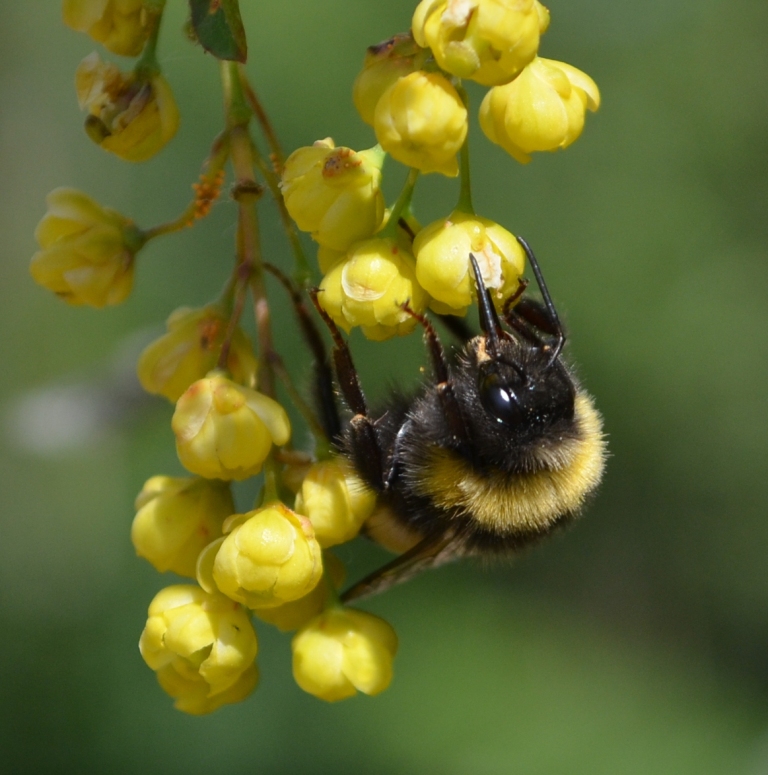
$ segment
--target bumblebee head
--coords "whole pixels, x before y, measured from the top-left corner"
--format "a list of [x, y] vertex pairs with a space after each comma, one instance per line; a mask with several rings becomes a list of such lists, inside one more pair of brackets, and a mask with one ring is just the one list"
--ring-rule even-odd
[[468, 343], [456, 387], [475, 437], [484, 441], [477, 448], [478, 457], [496, 465], [502, 464], [514, 466], [545, 448], [557, 444], [574, 433], [574, 406], [577, 390], [573, 377], [559, 356], [564, 343], [564, 335], [545, 288], [543, 292], [545, 306], [534, 305], [547, 326], [550, 336], [513, 311], [505, 316], [510, 330], [503, 328], [476, 263], [472, 256], [472, 260], [476, 278], [481, 334]]

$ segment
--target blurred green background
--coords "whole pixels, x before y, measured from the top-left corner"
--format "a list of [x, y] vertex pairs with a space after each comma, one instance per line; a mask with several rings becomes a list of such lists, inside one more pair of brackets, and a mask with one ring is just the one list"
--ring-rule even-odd
[[[457, 565], [418, 579], [366, 605], [393, 623], [402, 639], [394, 683], [384, 695], [329, 706], [302, 693], [291, 680], [289, 638], [260, 626], [262, 683], [250, 700], [202, 719], [175, 712], [135, 648], [151, 597], [170, 580], [136, 558], [128, 538], [133, 498], [146, 478], [157, 473], [179, 474], [166, 404], [137, 397], [130, 362], [175, 306], [201, 304], [217, 293], [232, 262], [234, 211], [224, 200], [197, 229], [153, 244], [142, 255], [134, 294], [126, 305], [101, 311], [68, 307], [32, 283], [27, 267], [48, 190], [71, 185], [149, 226], [180, 212], [221, 119], [217, 67], [180, 35], [185, 3], [171, 2], [160, 55], [184, 117], [177, 139], [148, 165], [130, 166], [100, 151], [84, 135], [73, 89], [73, 70], [96, 45], [61, 25], [59, 3], [6, 2], [0, 7], [0, 166], [4, 191], [0, 211], [2, 353], [0, 467], [0, 627], [5, 634], [0, 669], [0, 771], [12, 773], [414, 773], [503, 775], [768, 773], [768, 401], [768, 4], [763, 0], [550, 0], [553, 23], [543, 42], [542, 55], [571, 62], [596, 78], [604, 104], [573, 148], [519, 166], [474, 130], [473, 157], [476, 208], [532, 242], [571, 334], [570, 351], [605, 417], [612, 456], [600, 494], [577, 527], [508, 566]], [[415, 1], [288, 0], [282, 3], [241, 3], [250, 43], [249, 70], [288, 150], [326, 136], [358, 149], [372, 144], [372, 134], [353, 111], [349, 89], [367, 46], [407, 28]], [[376, 347], [352, 337], [368, 392], [381, 397], [391, 382], [416, 383], [423, 357], [418, 335]], [[457, 194], [456, 182], [430, 175], [416, 196], [422, 222], [444, 215]], [[283, 354], [304, 384], [306, 357], [282, 300], [275, 311]], [[268, 258], [288, 266], [287, 252], [277, 227], [265, 227]], [[390, 196], [404, 172], [388, 163]], [[365, 565], [381, 559], [375, 548], [361, 547]]]

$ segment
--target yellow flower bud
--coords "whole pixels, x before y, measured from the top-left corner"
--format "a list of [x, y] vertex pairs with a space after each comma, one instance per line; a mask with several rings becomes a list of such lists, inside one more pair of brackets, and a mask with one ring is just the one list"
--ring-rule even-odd
[[346, 575], [343, 563], [331, 553], [327, 552], [323, 555], [326, 574], [311, 592], [299, 599], [271, 608], [259, 608], [253, 609], [253, 613], [261, 620], [277, 627], [280, 631], [285, 632], [299, 629], [321, 613], [325, 608], [329, 599], [328, 580], [329, 576], [336, 589], [340, 587]]
[[576, 140], [582, 132], [586, 110], [596, 111], [600, 103], [600, 93], [594, 81], [581, 71], [567, 64], [537, 57], [515, 80], [508, 84], [491, 89], [483, 100], [480, 110], [480, 124], [487, 137], [493, 142], [500, 145], [520, 163], [530, 162], [529, 154], [535, 151], [552, 151], [566, 147]]
[[158, 681], [177, 701], [177, 708], [195, 713], [208, 712], [216, 707], [200, 707], [205, 699], [230, 691], [224, 702], [234, 702], [245, 696], [256, 683], [250, 676], [242, 684], [242, 677], [253, 664], [257, 653], [257, 640], [248, 613], [239, 605], [221, 594], [210, 594], [193, 585], [175, 585], [166, 588], [156, 595], [149, 607], [149, 616], [139, 643], [142, 656], [150, 668], [158, 672]]
[[360, 326], [367, 337], [376, 341], [409, 333], [418, 322], [402, 308], [406, 301], [414, 311], [420, 313], [424, 311], [429, 299], [416, 280], [414, 258], [396, 242], [387, 238], [376, 238], [359, 242], [352, 246], [345, 259], [333, 267], [320, 284], [319, 303], [339, 327], [348, 332], [355, 326]]
[[301, 230], [311, 233], [312, 238], [322, 245], [335, 250], [346, 250], [353, 242], [373, 235], [380, 225], [384, 210], [384, 198], [380, 189], [381, 175], [384, 154], [377, 148], [359, 152], [343, 147], [335, 147], [332, 140], [327, 139], [294, 151], [285, 162], [281, 185], [286, 208]]
[[228, 484], [222, 482], [193, 478], [175, 478], [164, 476], [154, 476], [146, 482], [135, 503], [137, 513], [132, 524], [131, 538], [138, 555], [145, 558], [160, 572], [171, 570], [180, 575], [195, 578], [198, 555], [209, 543], [222, 535], [222, 523], [236, 510]]
[[308, 472], [296, 497], [295, 508], [297, 512], [310, 518], [318, 542], [324, 549], [348, 541], [356, 536], [364, 522], [373, 511], [376, 503], [376, 494], [365, 486], [349, 465], [341, 461], [322, 461], [314, 464]]
[[353, 101], [358, 112], [365, 123], [373, 126], [375, 109], [380, 97], [397, 79], [418, 70], [429, 52], [417, 45], [410, 34], [399, 34], [386, 41], [368, 48], [362, 68], [353, 85]]
[[257, 665], [253, 664], [242, 673], [234, 684], [224, 691], [211, 696], [208, 684], [198, 675], [180, 674], [172, 664], [157, 670], [156, 676], [161, 688], [175, 700], [174, 707], [178, 710], [193, 715], [202, 715], [210, 713], [225, 705], [241, 702], [249, 696], [258, 683], [259, 674]]
[[213, 578], [219, 590], [232, 599], [254, 608], [274, 607], [300, 598], [312, 591], [323, 575], [321, 550], [309, 520], [276, 501], [267, 506], [232, 518], [234, 526], [219, 548], [213, 564]]
[[90, 112], [85, 124], [87, 133], [98, 145], [127, 161], [140, 162], [149, 159], [162, 149], [175, 135], [179, 124], [179, 113], [169, 85], [162, 75], [157, 74], [146, 80], [135, 73], [123, 74], [114, 64], [103, 62], [95, 52], [83, 60], [76, 70], [76, 89], [80, 107]]
[[432, 309], [441, 314], [463, 315], [475, 299], [474, 276], [470, 261], [470, 252], [476, 257], [486, 287], [491, 291], [497, 306], [501, 307], [505, 299], [514, 293], [525, 267], [525, 253], [514, 236], [504, 228], [488, 219], [456, 211], [447, 218], [440, 219], [421, 230], [414, 241], [414, 252], [416, 256], [416, 275], [419, 282], [433, 298]]
[[537, 0], [534, 0], [534, 2], [539, 20], [539, 29], [540, 35], [543, 35], [547, 30], [550, 24], [550, 13], [548, 9]]
[[537, 54], [540, 35], [548, 26], [549, 12], [536, 0], [422, 0], [415, 11], [412, 22], [413, 35], [419, 45], [431, 48], [437, 62], [442, 69], [461, 78], [468, 78], [487, 86], [502, 84], [512, 80]]
[[358, 691], [372, 696], [386, 689], [392, 679], [392, 662], [397, 649], [397, 637], [392, 627], [382, 619], [371, 614], [353, 609], [332, 608], [313, 620], [292, 639], [294, 679], [303, 690], [321, 699], [331, 702], [351, 697]]
[[418, 71], [399, 79], [384, 93], [377, 103], [374, 119], [374, 128], [378, 142], [397, 161], [426, 173], [437, 172], [453, 177], [458, 174], [458, 164], [456, 156], [462, 145], [467, 133], [467, 111], [456, 90], [442, 74]]
[[273, 444], [282, 445], [289, 441], [291, 430], [288, 416], [280, 404], [263, 394], [235, 383], [223, 376], [214, 373], [192, 384], [178, 400], [172, 420], [172, 427], [176, 437], [176, 448], [180, 461], [190, 472], [209, 478], [242, 480], [259, 473]]
[[342, 261], [346, 256], [346, 250], [339, 251], [320, 245], [317, 252], [318, 265], [321, 273], [326, 274], [336, 265]]
[[[193, 382], [202, 378], [216, 366], [229, 323], [228, 318], [217, 305], [209, 305], [200, 309], [180, 308], [173, 312], [166, 322], [168, 333], [153, 342], [144, 350], [139, 359], [137, 369], [139, 379], [144, 389], [149, 393], [162, 395], [174, 403]], [[238, 325], [231, 342], [227, 362], [227, 369], [235, 382], [252, 388], [255, 384], [257, 364], [250, 342]]]
[[132, 57], [140, 54], [148, 38], [151, 28], [149, 11], [142, 0], [63, 0], [63, 16], [65, 24], [77, 31], [86, 33], [93, 39], [115, 54]]
[[132, 287], [135, 255], [145, 242], [139, 231], [130, 220], [111, 209], [102, 207], [80, 191], [58, 187], [47, 196], [48, 211], [36, 228], [35, 236], [42, 250], [32, 257], [30, 271], [35, 281], [71, 304], [98, 307], [121, 303], [129, 294]]

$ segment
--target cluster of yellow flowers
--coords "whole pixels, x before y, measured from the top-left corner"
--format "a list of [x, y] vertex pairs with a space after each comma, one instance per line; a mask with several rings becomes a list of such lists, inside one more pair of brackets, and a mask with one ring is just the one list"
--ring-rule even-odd
[[[524, 270], [525, 256], [515, 237], [500, 225], [474, 213], [469, 192], [467, 149], [468, 99], [459, 79], [466, 78], [491, 87], [480, 107], [480, 124], [486, 136], [525, 164], [533, 151], [552, 151], [570, 145], [583, 130], [585, 112], [599, 106], [598, 88], [587, 75], [567, 64], [537, 57], [539, 39], [549, 25], [549, 11], [536, 0], [422, 0], [413, 16], [411, 33], [399, 35], [369, 50], [352, 92], [361, 119], [372, 126], [379, 145], [362, 152], [335, 146], [329, 138], [296, 151], [287, 159], [281, 183], [286, 205], [296, 224], [319, 244], [318, 258], [323, 277], [319, 302], [340, 329], [347, 331], [358, 325], [369, 339], [379, 340], [411, 331], [418, 321], [407, 309], [420, 314], [428, 307], [440, 314], [464, 315], [472, 302], [470, 252], [476, 257], [486, 286], [499, 306], [514, 292]], [[462, 199], [451, 214], [421, 229], [410, 213], [410, 189], [394, 207], [385, 211], [381, 190], [381, 171], [385, 153], [418, 173], [436, 172], [455, 177], [460, 172], [459, 156], [464, 157]]]
[[[254, 178], [248, 122], [262, 112], [241, 69], [224, 62], [223, 80], [230, 110], [189, 209], [175, 222], [146, 230], [74, 189], [53, 190], [36, 234], [40, 249], [30, 267], [35, 280], [71, 304], [98, 307], [123, 302], [131, 291], [136, 254], [150, 239], [185, 227], [206, 214], [222, 186], [225, 162], [232, 160], [237, 180], [232, 193], [239, 207], [238, 263], [221, 298], [201, 308], [178, 308], [167, 320], [167, 333], [148, 346], [139, 359], [138, 374], [143, 388], [176, 404], [171, 424], [179, 460], [191, 476], [150, 478], [138, 496], [131, 537], [137, 552], [161, 572], [170, 571], [197, 583], [168, 586], [154, 597], [140, 642], [141, 654], [179, 710], [199, 715], [245, 698], [257, 684], [257, 638], [250, 616], [296, 634], [292, 641], [294, 678], [302, 689], [327, 701], [380, 692], [390, 684], [397, 639], [392, 626], [374, 615], [342, 606], [337, 590], [344, 580], [344, 567], [328, 549], [353, 539], [376, 509], [376, 499], [326, 438], [312, 457], [290, 450], [291, 424], [271, 385], [277, 356], [260, 305], [265, 299], [259, 259], [248, 246], [260, 188]], [[473, 213], [469, 184], [467, 96], [459, 79], [468, 78], [490, 88], [479, 112], [484, 134], [524, 164], [533, 152], [567, 147], [581, 133], [586, 109], [596, 110], [600, 98], [593, 80], [571, 66], [537, 57], [539, 38], [549, 25], [549, 12], [536, 0], [422, 0], [413, 16], [412, 31], [370, 49], [352, 92], [361, 118], [373, 127], [379, 145], [359, 153], [326, 139], [294, 152], [275, 173], [268, 164], [257, 165], [264, 181], [298, 227], [315, 239], [322, 278], [317, 299], [331, 319], [346, 332], [357, 326], [374, 341], [410, 332], [418, 322], [413, 313], [464, 314], [473, 301], [469, 255], [474, 254], [486, 285], [499, 307], [519, 287], [525, 256], [515, 237], [500, 225]], [[63, 0], [64, 20], [119, 55], [141, 57], [128, 75], [93, 53], [76, 70], [77, 97], [88, 114], [86, 131], [102, 147], [129, 161], [142, 162], [157, 153], [174, 135], [180, 117], [154, 55], [165, 0]], [[460, 174], [463, 188], [456, 210], [422, 229], [410, 209], [418, 173]], [[411, 169], [399, 200], [388, 210], [381, 189], [382, 167], [387, 154]], [[238, 513], [231, 483], [262, 474], [263, 489], [255, 509]], [[239, 321], [249, 282], [257, 311], [259, 359]], [[273, 130], [261, 123], [269, 142]]]
[[76, 89], [80, 107], [88, 112], [86, 129], [90, 137], [105, 149], [128, 161], [140, 162], [150, 158], [172, 139], [178, 128], [179, 114], [170, 88], [161, 73], [154, 53], [164, 0], [64, 0], [63, 13], [65, 23], [73, 29], [85, 32], [114, 54], [133, 57], [143, 54], [131, 73], [123, 73], [114, 64], [102, 61], [96, 52], [85, 58], [76, 71]]
[[[255, 687], [257, 640], [248, 612], [283, 631], [299, 630], [292, 643], [295, 680], [303, 689], [329, 702], [354, 695], [358, 691], [374, 695], [389, 686], [397, 640], [391, 625], [368, 613], [340, 606], [336, 591], [344, 576], [342, 564], [324, 549], [353, 538], [373, 509], [375, 499], [341, 461], [329, 460], [313, 464], [304, 478], [293, 509], [276, 499], [242, 515], [236, 511], [227, 479], [236, 478], [261, 455], [248, 452], [252, 443], [284, 443], [288, 436], [274, 437], [264, 424], [261, 436], [254, 436], [249, 416], [239, 421], [225, 415], [209, 418], [211, 447], [198, 458], [216, 469], [214, 475], [186, 478], [152, 477], [136, 500], [137, 511], [131, 534], [136, 551], [161, 571], [170, 571], [196, 579], [197, 585], [175, 585], [162, 590], [150, 604], [148, 620], [140, 641], [141, 653], [179, 709], [199, 715], [244, 698]], [[290, 433], [282, 408], [275, 402], [264, 418], [280, 433]], [[242, 440], [223, 451], [215, 449], [216, 434], [238, 437]], [[247, 390], [219, 377], [218, 388], [242, 395]]]
[[[246, 335], [238, 329], [232, 339], [228, 374], [208, 368], [224, 318], [215, 305], [199, 310], [177, 310], [169, 320], [169, 333], [148, 346], [137, 367], [141, 383], [149, 392], [163, 395], [176, 403], [172, 423], [179, 459], [194, 478], [151, 477], [138, 496], [131, 536], [137, 552], [158, 569], [197, 579], [198, 586], [172, 586], [160, 592], [152, 603], [140, 646], [147, 664], [156, 671], [161, 686], [176, 699], [176, 707], [190, 713], [205, 713], [243, 698], [256, 686], [256, 636], [246, 611], [284, 631], [299, 630], [293, 642], [295, 678], [302, 688], [326, 700], [342, 699], [360, 691], [375, 695], [389, 684], [397, 641], [389, 624], [368, 613], [341, 608], [336, 591], [344, 576], [343, 567], [326, 549], [354, 538], [375, 507], [375, 499], [343, 460], [334, 457], [301, 467], [293, 508], [289, 508], [272, 488], [266, 487], [260, 506], [244, 514], [236, 513], [229, 482], [257, 476], [270, 461], [273, 448], [288, 444], [292, 428], [280, 403], [252, 388], [257, 363]], [[282, 484], [294, 481], [288, 474]]]

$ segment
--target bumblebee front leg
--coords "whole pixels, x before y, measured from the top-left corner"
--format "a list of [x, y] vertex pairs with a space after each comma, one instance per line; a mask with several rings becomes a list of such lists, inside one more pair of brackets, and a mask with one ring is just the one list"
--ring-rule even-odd
[[[551, 350], [553, 360], [560, 354], [565, 342], [565, 334], [542, 274], [541, 270], [535, 255], [526, 240], [518, 236], [517, 239], [526, 254], [529, 264], [532, 269], [542, 296], [542, 303], [524, 297], [513, 309], [510, 303], [504, 305], [504, 316], [507, 324], [538, 346]], [[552, 337], [552, 341], [547, 342], [540, 337], [539, 331]]]
[[423, 326], [425, 340], [430, 356], [437, 394], [454, 442], [461, 444], [469, 441], [468, 431], [462, 415], [461, 409], [454, 392], [448, 363], [437, 333], [429, 320], [423, 315], [417, 313], [406, 303], [402, 308]]
[[363, 479], [379, 491], [386, 489], [383, 455], [377, 436], [373, 420], [369, 416], [367, 404], [349, 348], [336, 325], [319, 303], [317, 289], [311, 289], [309, 293], [314, 305], [330, 331], [334, 343], [333, 358], [339, 388], [346, 403], [353, 413], [350, 423], [350, 442], [356, 465]]

